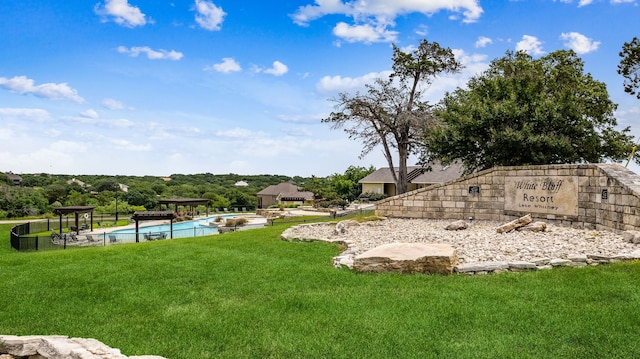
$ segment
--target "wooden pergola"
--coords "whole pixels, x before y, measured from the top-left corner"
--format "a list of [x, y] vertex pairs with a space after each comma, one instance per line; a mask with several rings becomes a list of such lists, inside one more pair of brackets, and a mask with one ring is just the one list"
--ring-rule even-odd
[[170, 238], [173, 238], [173, 221], [177, 216], [175, 212], [171, 211], [136, 211], [131, 218], [135, 221], [135, 234], [136, 242], [139, 242], [139, 222], [147, 220], [170, 220]]
[[93, 210], [96, 208], [93, 206], [69, 206], [67, 207], [62, 207], [54, 208], [53, 213], [59, 215], [59, 227], [62, 232], [62, 219], [63, 215], [67, 215], [73, 213], [75, 214], [75, 222], [74, 220], [76, 232], [79, 230], [79, 214], [89, 214], [90, 218], [90, 230], [93, 231]]
[[191, 208], [191, 212], [193, 212], [194, 208], [199, 205], [204, 205], [207, 209], [207, 216], [208, 212], [210, 201], [209, 199], [187, 198], [180, 198], [176, 199], [162, 199], [158, 201], [158, 203], [162, 209], [163, 205], [169, 208], [172, 204], [174, 207], [174, 212], [178, 214], [178, 206], [188, 206]]

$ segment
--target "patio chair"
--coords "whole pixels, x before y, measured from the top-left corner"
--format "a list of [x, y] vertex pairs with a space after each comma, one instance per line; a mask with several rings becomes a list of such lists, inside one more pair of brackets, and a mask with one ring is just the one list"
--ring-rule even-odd
[[117, 239], [115, 235], [108, 235], [110, 240], [110, 243], [116, 243], [117, 241]]
[[51, 232], [52, 232], [51, 235], [52, 242], [54, 242], [59, 241], [63, 239], [62, 235], [55, 232], [56, 231], [52, 229]]
[[85, 236], [88, 242], [93, 242], [95, 241], [92, 235], [90, 234], [86, 234]]

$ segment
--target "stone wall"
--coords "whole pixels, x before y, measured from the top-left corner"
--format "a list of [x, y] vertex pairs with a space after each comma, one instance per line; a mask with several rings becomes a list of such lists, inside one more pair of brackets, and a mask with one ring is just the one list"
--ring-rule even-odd
[[575, 165], [557, 165], [506, 167], [497, 167], [462, 177], [457, 180], [420, 189], [376, 202], [376, 215], [399, 218], [466, 219], [509, 221], [530, 213], [533, 217], [564, 226], [620, 231], [637, 230], [640, 226], [640, 176], [618, 164], [597, 164]]

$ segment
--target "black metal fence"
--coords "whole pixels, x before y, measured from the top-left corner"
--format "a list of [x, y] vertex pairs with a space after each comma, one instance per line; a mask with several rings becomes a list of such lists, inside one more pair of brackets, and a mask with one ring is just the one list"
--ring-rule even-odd
[[[61, 222], [60, 218], [50, 218], [41, 220], [31, 221], [11, 227], [10, 241], [11, 247], [19, 251], [38, 250], [65, 249], [68, 240], [70, 241], [74, 239], [69, 233], [69, 228], [75, 226], [75, 216], [64, 216]], [[105, 223], [116, 222], [116, 214], [94, 214], [93, 219], [94, 225], [104, 225]], [[79, 224], [84, 228], [90, 228], [90, 218], [80, 218]], [[125, 215], [120, 214], [120, 218], [126, 218]], [[56, 235], [59, 236], [57, 240], [53, 240]], [[65, 234], [65, 229], [67, 229], [67, 233]]]
[[[54, 227], [50, 221], [45, 221], [41, 222], [29, 222], [12, 227], [10, 237], [11, 247], [19, 251], [36, 250], [61, 249], [61, 246], [53, 242], [51, 234], [46, 235], [43, 233], [51, 230], [57, 230], [59, 233], [58, 223]], [[42, 233], [40, 234], [32, 234], [30, 233]]]

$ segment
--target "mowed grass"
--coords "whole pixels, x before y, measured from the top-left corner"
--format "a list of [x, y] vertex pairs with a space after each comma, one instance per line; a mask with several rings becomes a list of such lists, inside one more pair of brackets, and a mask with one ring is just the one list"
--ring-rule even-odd
[[279, 236], [286, 225], [214, 236], [62, 251], [19, 253], [9, 249], [9, 225], [0, 228], [0, 289], [0, 333], [17, 335], [52, 334], [95, 338], [130, 355], [154, 354], [176, 359], [185, 358], [627, 358], [640, 357], [640, 344], [635, 335], [640, 331], [640, 263], [626, 263], [597, 267], [557, 269], [549, 271], [481, 276], [362, 274], [332, 267], [331, 260], [339, 251], [338, 246], [322, 243], [291, 243], [280, 240]]

